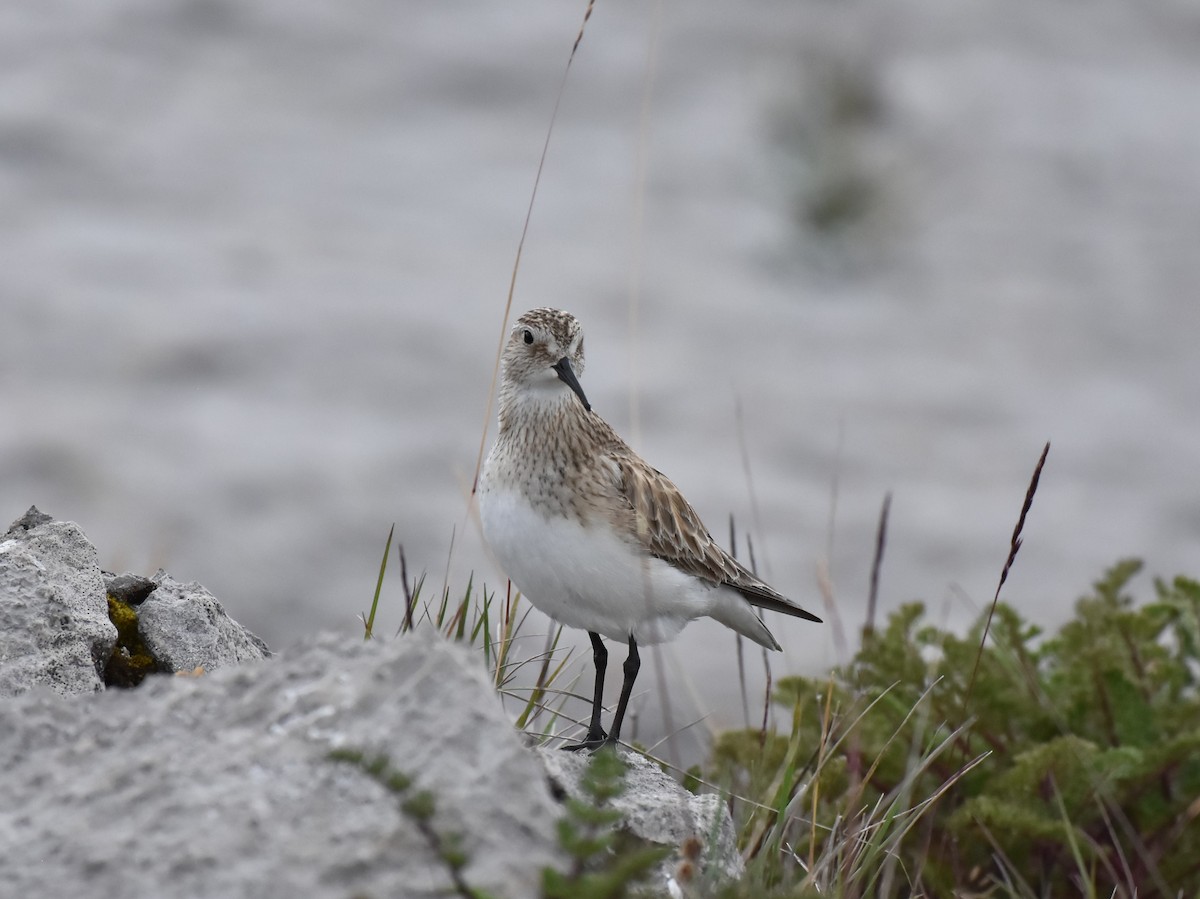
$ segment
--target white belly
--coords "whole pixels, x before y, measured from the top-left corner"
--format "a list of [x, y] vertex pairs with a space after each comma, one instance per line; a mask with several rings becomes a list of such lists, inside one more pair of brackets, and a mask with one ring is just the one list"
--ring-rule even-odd
[[492, 488], [480, 493], [480, 511], [485, 539], [513, 583], [534, 606], [562, 624], [592, 631], [622, 642], [632, 634], [640, 645], [672, 640], [690, 620], [708, 614], [727, 590], [710, 586], [641, 551], [603, 526], [584, 526], [575, 520], [557, 516], [549, 518], [533, 508], [520, 492]]

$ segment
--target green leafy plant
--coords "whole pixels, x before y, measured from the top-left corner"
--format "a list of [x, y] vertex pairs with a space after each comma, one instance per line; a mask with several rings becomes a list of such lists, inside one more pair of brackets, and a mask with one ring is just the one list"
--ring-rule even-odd
[[745, 853], [752, 861], [749, 884], [784, 895], [950, 895], [967, 891], [1014, 895], [1170, 896], [1200, 892], [1200, 583], [1184, 578], [1156, 583], [1154, 599], [1137, 607], [1126, 589], [1141, 564], [1130, 560], [1114, 566], [1077, 605], [1075, 617], [1049, 639], [1005, 603], [995, 606], [988, 642], [980, 649], [985, 616], [964, 637], [926, 623], [922, 604], [898, 608], [880, 632], [868, 631], [854, 661], [823, 678], [786, 678], [777, 686], [773, 700], [793, 713], [790, 735], [742, 731], [723, 735], [715, 746], [708, 779], [732, 785]]

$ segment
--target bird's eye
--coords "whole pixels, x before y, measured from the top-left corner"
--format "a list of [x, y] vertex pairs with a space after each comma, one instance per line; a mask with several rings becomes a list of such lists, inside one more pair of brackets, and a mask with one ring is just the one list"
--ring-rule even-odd
[[526, 329], [523, 334], [524, 343], [528, 345], [533, 344], [534, 340], [534, 335], [530, 330]]

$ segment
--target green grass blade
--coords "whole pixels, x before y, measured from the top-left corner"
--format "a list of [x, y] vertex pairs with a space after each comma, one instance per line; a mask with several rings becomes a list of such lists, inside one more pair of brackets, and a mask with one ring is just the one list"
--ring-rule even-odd
[[369, 614], [363, 617], [364, 629], [364, 641], [372, 639], [374, 626], [381, 591], [394, 534], [395, 525], [393, 522], [387, 538]]

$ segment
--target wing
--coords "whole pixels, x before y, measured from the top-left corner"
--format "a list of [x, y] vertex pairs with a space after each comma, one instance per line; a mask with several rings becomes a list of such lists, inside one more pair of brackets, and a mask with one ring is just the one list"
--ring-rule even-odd
[[693, 508], [670, 480], [629, 451], [609, 456], [618, 471], [620, 492], [629, 505], [627, 510], [638, 538], [649, 553], [701, 579], [733, 588], [754, 606], [817, 622], [821, 620], [771, 588], [734, 559], [715, 542]]

